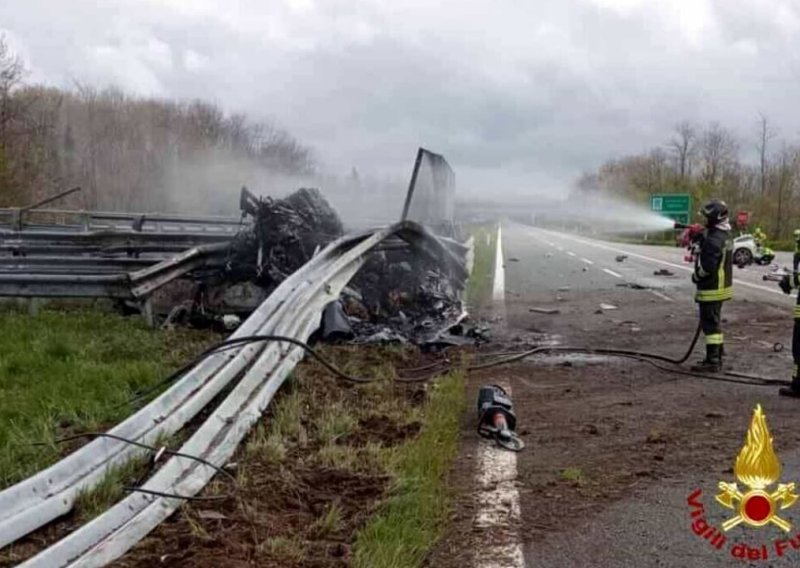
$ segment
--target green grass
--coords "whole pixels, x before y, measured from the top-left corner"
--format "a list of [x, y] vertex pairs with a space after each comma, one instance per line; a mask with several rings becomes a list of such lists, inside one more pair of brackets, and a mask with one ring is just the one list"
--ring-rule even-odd
[[559, 476], [562, 480], [580, 483], [584, 480], [584, 477], [582, 469], [575, 467], [570, 467], [560, 471]]
[[[141, 318], [133, 317], [126, 318], [101, 309], [43, 309], [38, 316], [32, 317], [9, 306], [0, 306], [0, 410], [0, 487], [9, 485], [51, 464], [69, 448], [53, 444], [54, 438], [75, 433], [106, 429], [132, 413], [132, 408], [126, 402], [135, 393], [158, 382], [213, 341], [212, 334], [188, 330], [158, 331], [147, 328]], [[45, 446], [31, 446], [36, 442], [44, 442]]]
[[459, 421], [465, 405], [464, 378], [461, 373], [451, 373], [434, 384], [424, 411], [424, 426], [418, 437], [395, 449], [388, 468], [395, 478], [391, 496], [380, 512], [357, 536], [353, 565], [357, 568], [400, 568], [420, 566], [429, 550], [441, 535], [447, 523], [450, 511], [449, 504], [450, 495], [447, 485], [447, 474], [458, 449]]
[[467, 229], [474, 240], [474, 263], [472, 273], [467, 284], [466, 296], [468, 305], [472, 307], [478, 307], [489, 301], [491, 295], [494, 273], [497, 232], [496, 224], [472, 226]]

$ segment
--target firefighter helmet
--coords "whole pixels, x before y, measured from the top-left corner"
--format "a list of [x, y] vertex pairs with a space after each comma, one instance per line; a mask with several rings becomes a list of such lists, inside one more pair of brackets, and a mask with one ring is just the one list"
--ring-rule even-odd
[[701, 209], [700, 213], [706, 218], [708, 226], [714, 226], [727, 219], [728, 215], [728, 207], [724, 201], [718, 199], [714, 199], [710, 201]]

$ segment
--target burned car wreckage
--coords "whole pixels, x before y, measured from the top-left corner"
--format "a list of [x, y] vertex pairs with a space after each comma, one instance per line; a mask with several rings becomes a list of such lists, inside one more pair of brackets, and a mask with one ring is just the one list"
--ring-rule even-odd
[[[452, 344], [465, 341], [462, 321], [466, 315], [463, 308], [464, 282], [453, 278], [442, 262], [437, 262], [433, 255], [420, 254], [414, 244], [395, 237], [372, 252], [361, 269], [339, 299], [325, 307], [318, 336], [327, 341], [382, 342], [409, 342], [421, 345]], [[257, 300], [268, 295], [288, 276], [312, 258], [317, 251], [344, 234], [344, 226], [334, 209], [317, 189], [302, 188], [282, 199], [257, 198], [246, 190], [242, 191], [242, 212], [253, 221], [231, 241], [226, 260], [218, 275], [206, 281], [220, 284], [200, 287], [225, 289], [229, 298], [231, 289], [242, 291], [246, 286], [250, 291], [246, 296]], [[453, 238], [439, 236], [446, 246], [466, 253], [465, 247]], [[200, 300], [194, 310], [206, 311]]]

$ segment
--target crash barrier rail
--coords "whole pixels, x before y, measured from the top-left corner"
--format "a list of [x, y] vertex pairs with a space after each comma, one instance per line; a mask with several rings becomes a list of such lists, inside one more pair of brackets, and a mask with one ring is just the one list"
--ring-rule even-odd
[[[244, 372], [225, 399], [181, 448], [180, 453], [199, 456], [217, 467], [223, 467], [254, 423], [258, 420], [284, 380], [304, 354], [301, 348], [292, 344], [262, 341], [205, 357], [156, 399], [108, 432], [113, 435], [146, 443], [155, 443], [159, 438], [176, 433], [218, 394]], [[305, 342], [319, 325], [323, 307], [338, 297], [344, 287], [366, 261], [367, 255], [390, 236], [397, 235], [426, 256], [434, 258], [462, 285], [467, 276], [465, 261], [468, 248], [443, 241], [416, 223], [404, 222], [377, 230], [339, 238], [287, 278], [236, 331], [231, 338], [262, 334], [283, 335]], [[156, 496], [157, 492], [190, 497], [202, 490], [217, 470], [192, 459], [173, 457], [140, 488], [149, 493], [133, 493], [110, 509], [21, 565], [26, 567], [103, 566], [124, 554], [184, 502], [181, 498]], [[139, 448], [111, 438], [97, 438], [52, 466], [0, 493], [0, 547], [8, 544], [70, 511], [78, 494], [100, 483], [109, 468], [120, 464], [141, 453]]]
[[[216, 243], [193, 247], [165, 260], [151, 260], [142, 268], [142, 259], [111, 259], [74, 257], [70, 259], [59, 258], [56, 264], [50, 264], [51, 259], [35, 258], [7, 257], [3, 259], [7, 264], [0, 263], [0, 297], [57, 298], [94, 298], [101, 297], [127, 300], [142, 299], [169, 282], [198, 269], [220, 267], [224, 262], [228, 247], [228, 243]], [[139, 268], [129, 272], [123, 272], [118, 268]]]
[[66, 232], [84, 232], [100, 230], [126, 230], [149, 233], [172, 233], [189, 232], [233, 235], [238, 232], [245, 223], [244, 219], [237, 217], [213, 216], [193, 216], [151, 213], [99, 212], [55, 209], [0, 208], [0, 229], [22, 232], [56, 228]]

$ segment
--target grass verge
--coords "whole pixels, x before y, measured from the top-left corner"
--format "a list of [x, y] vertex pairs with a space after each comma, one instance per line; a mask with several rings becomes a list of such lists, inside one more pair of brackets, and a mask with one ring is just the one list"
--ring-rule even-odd
[[[0, 487], [5, 487], [47, 466], [78, 445], [60, 446], [52, 442], [58, 437], [88, 431], [102, 430], [128, 416], [133, 409], [126, 402], [137, 392], [155, 384], [216, 339], [211, 333], [189, 330], [159, 331], [148, 328], [140, 318], [123, 316], [99, 309], [45, 309], [37, 316], [31, 316], [9, 305], [0, 306], [0, 411]], [[45, 442], [40, 446], [31, 446], [37, 442]]]
[[359, 568], [409, 568], [420, 566], [428, 551], [441, 535], [449, 515], [449, 495], [446, 483], [446, 475], [458, 449], [459, 421], [465, 404], [464, 379], [460, 373], [451, 373], [435, 384], [424, 412], [425, 419], [421, 434], [414, 440], [399, 448], [392, 457], [389, 468], [395, 480], [391, 496], [381, 513], [358, 534], [353, 565]]
[[466, 295], [468, 305], [474, 308], [482, 305], [490, 300], [494, 274], [497, 232], [496, 224], [489, 225], [476, 225], [467, 227], [469, 234], [474, 238], [474, 261], [473, 270], [467, 284]]
[[[122, 567], [150, 568], [154, 563], [214, 568], [223, 565], [254, 565], [296, 568], [312, 566], [339, 567], [361, 566], [375, 568], [395, 566], [418, 566], [445, 526], [448, 514], [446, 476], [457, 449], [459, 419], [463, 409], [463, 376], [455, 372], [429, 384], [400, 384], [391, 379], [401, 369], [428, 364], [432, 359], [411, 348], [384, 346], [322, 346], [321, 352], [338, 366], [355, 375], [378, 379], [370, 384], [356, 385], [339, 382], [314, 361], [301, 363], [236, 454], [236, 499], [185, 504], [171, 522], [165, 523], [117, 564]], [[203, 495], [231, 494], [224, 481], [216, 480]]]

